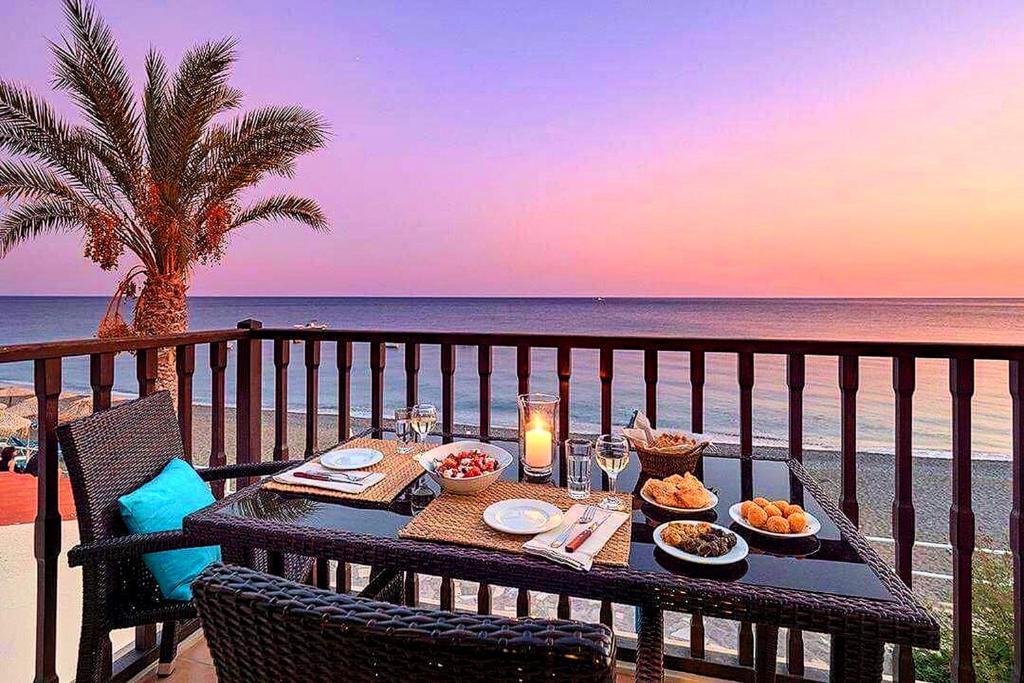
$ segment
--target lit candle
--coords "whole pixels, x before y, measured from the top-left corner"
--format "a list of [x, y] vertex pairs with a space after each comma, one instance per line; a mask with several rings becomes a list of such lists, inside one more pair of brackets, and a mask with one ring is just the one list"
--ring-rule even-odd
[[541, 424], [534, 420], [532, 428], [525, 433], [525, 462], [527, 466], [538, 469], [543, 469], [551, 466], [552, 458], [552, 433]]

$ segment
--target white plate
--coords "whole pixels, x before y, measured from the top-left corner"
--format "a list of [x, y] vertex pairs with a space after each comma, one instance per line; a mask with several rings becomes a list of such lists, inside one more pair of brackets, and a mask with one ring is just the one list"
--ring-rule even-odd
[[697, 564], [712, 565], [722, 565], [731, 564], [742, 560], [748, 555], [749, 547], [746, 541], [739, 535], [719, 525], [711, 524], [711, 526], [724, 531], [736, 537], [736, 545], [727, 553], [718, 557], [704, 557], [683, 551], [683, 550], [670, 545], [663, 540], [661, 535], [664, 529], [671, 524], [701, 524], [707, 522], [691, 521], [675, 521], [664, 523], [655, 528], [653, 537], [657, 546], [668, 554], [676, 558]]
[[365, 468], [379, 462], [383, 457], [383, 453], [377, 449], [359, 448], [348, 448], [344, 449], [336, 449], [328, 452], [321, 456], [320, 463], [323, 467], [333, 470], [352, 470]]
[[491, 504], [483, 513], [484, 522], [490, 527], [503, 532], [521, 535], [534, 535], [553, 529], [562, 523], [563, 512], [557, 507], [549, 503], [532, 499], [511, 499]]
[[660, 504], [656, 502], [653, 498], [648, 497], [646, 491], [642, 488], [640, 494], [642, 499], [653, 506], [661, 510], [674, 513], [702, 513], [714, 509], [717, 505], [719, 501], [718, 496], [713, 492], [709, 490], [710, 501], [708, 505], [700, 508], [682, 508]]
[[754, 527], [745, 520], [741, 512], [742, 503], [736, 503], [730, 507], [729, 512], [731, 518], [738, 524], [756, 533], [766, 536], [783, 539], [803, 538], [816, 535], [820, 530], [821, 526], [820, 522], [812, 515], [804, 510], [804, 513], [807, 519], [807, 524], [803, 532], [797, 533], [777, 533]]

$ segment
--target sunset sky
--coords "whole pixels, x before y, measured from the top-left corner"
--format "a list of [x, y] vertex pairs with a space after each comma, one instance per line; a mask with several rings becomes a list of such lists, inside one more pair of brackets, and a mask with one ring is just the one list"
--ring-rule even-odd
[[[242, 107], [296, 103], [319, 110], [335, 132], [328, 149], [302, 161], [296, 179], [269, 184], [320, 198], [334, 226], [327, 236], [287, 224], [256, 228], [236, 237], [221, 266], [195, 272], [192, 294], [803, 296], [1024, 296], [1024, 2], [1007, 2], [551, 3], [103, 0], [98, 3], [139, 79], [146, 49], [153, 44], [174, 61], [192, 43], [231, 34], [241, 42], [234, 84], [247, 95]], [[83, 258], [79, 238], [62, 235], [21, 247], [0, 263], [0, 293], [110, 293], [115, 279]], [[26, 83], [72, 113], [67, 101], [50, 93], [48, 39], [57, 39], [63, 24], [57, 0], [8, 0], [0, 10], [0, 77]]]

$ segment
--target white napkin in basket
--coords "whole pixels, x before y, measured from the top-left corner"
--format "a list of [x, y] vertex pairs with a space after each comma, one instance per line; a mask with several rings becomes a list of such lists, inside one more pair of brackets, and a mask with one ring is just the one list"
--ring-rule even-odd
[[[554, 529], [536, 536], [524, 544], [523, 548], [526, 553], [543, 557], [581, 571], [590, 571], [594, 556], [599, 553], [620, 526], [630, 518], [630, 514], [626, 512], [611, 512], [610, 515], [578, 549], [572, 553], [566, 552], [564, 544], [558, 548], [552, 548], [551, 543], [570, 525], [573, 529], [568, 540], [570, 541], [590, 525], [575, 523], [586, 509], [585, 505], [575, 504], [566, 513], [562, 524]], [[595, 516], [595, 521], [604, 520], [608, 512], [599, 508]]]

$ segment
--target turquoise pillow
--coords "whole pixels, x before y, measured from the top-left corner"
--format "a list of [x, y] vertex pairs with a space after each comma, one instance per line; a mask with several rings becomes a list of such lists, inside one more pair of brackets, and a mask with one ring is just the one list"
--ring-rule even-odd
[[[213, 503], [215, 499], [208, 487], [191, 465], [180, 459], [172, 459], [156, 477], [136, 490], [119, 498], [120, 511], [128, 530], [133, 533], [139, 534], [182, 529], [183, 519], [190, 514]], [[209, 564], [222, 558], [219, 545], [164, 551], [145, 554], [143, 560], [156, 579], [162, 594], [165, 599], [188, 601], [192, 599], [191, 582]]]

